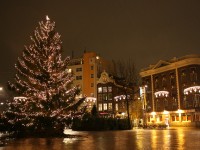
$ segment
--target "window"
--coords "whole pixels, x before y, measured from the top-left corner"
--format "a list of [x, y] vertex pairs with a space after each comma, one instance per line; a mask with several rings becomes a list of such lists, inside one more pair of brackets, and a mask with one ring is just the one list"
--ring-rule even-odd
[[200, 95], [199, 94], [195, 94], [194, 96], [193, 107], [199, 107], [200, 105]]
[[165, 97], [164, 102], [164, 106], [167, 107], [168, 105], [168, 101]]
[[170, 76], [170, 83], [171, 87], [175, 87], [175, 77], [174, 73], [171, 73]]
[[166, 76], [164, 75], [163, 74], [162, 81], [162, 87], [165, 88], [166, 88], [166, 84], [167, 84], [166, 80]]
[[183, 113], [182, 116], [182, 121], [191, 121], [192, 117], [190, 114], [187, 114]]
[[176, 121], [179, 121], [179, 115], [176, 115]]
[[102, 87], [98, 87], [98, 93], [102, 93]]
[[108, 92], [112, 92], [112, 87], [110, 85], [108, 88]]
[[104, 108], [102, 109], [107, 110], [107, 103], [104, 103]]
[[188, 104], [186, 96], [184, 96], [183, 103], [183, 108], [187, 108], [188, 106]]
[[94, 87], [94, 83], [91, 83], [91, 87]]
[[174, 114], [171, 118], [172, 121], [179, 121], [179, 115], [177, 113], [175, 116]]
[[102, 94], [98, 94], [98, 100], [101, 101], [102, 101]]
[[94, 74], [91, 74], [91, 78], [94, 78]]
[[181, 73], [181, 79], [182, 83], [186, 83], [186, 75], [185, 70], [182, 70]]
[[107, 93], [104, 93], [103, 96], [103, 100], [108, 100]]
[[82, 68], [76, 68], [76, 72], [81, 72], [82, 70]]
[[197, 77], [196, 68], [191, 68], [190, 79], [193, 83], [194, 82], [197, 81]]
[[116, 103], [115, 106], [115, 110], [118, 111], [118, 103]]
[[186, 114], [182, 114], [182, 121], [187, 121]]
[[107, 91], [107, 87], [103, 87], [103, 93], [106, 93]]
[[155, 89], [158, 89], [159, 88], [158, 77], [155, 77]]
[[171, 120], [174, 121], [175, 121], [175, 116], [171, 116]]
[[159, 115], [159, 121], [162, 121], [162, 115]]
[[157, 98], [156, 103], [156, 110], [158, 111], [160, 108], [160, 102]]
[[108, 110], [112, 110], [112, 103], [108, 103]]
[[91, 70], [94, 70], [94, 66], [91, 66]]
[[112, 100], [112, 93], [108, 93], [108, 100]]
[[76, 80], [82, 80], [82, 76], [76, 76]]
[[187, 115], [187, 121], [191, 121], [191, 115]]
[[101, 102], [98, 106], [99, 111], [102, 111], [102, 105]]

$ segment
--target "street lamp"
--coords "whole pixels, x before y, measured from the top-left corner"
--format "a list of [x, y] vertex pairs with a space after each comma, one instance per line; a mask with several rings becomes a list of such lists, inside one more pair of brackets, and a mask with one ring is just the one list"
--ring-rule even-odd
[[142, 100], [143, 106], [143, 124], [146, 124], [146, 104], [147, 106], [146, 97], [146, 88], [149, 86], [145, 85], [141, 87], [140, 88], [140, 96]]

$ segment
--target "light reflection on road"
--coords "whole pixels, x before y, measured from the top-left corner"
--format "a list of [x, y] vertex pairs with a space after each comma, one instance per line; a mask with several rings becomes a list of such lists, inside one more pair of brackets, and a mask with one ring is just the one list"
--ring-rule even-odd
[[179, 150], [186, 150], [190, 149], [192, 150], [196, 150], [200, 149], [200, 129], [186, 128], [170, 128], [165, 130], [157, 130], [151, 129], [153, 130], [143, 129], [137, 129], [122, 131], [104, 131], [84, 132], [70, 131], [71, 130], [66, 131], [67, 134], [78, 135], [81, 136], [75, 136], [71, 138], [43, 138], [21, 139], [15, 140], [5, 147], [0, 147], [0, 150], [11, 150], [13, 149], [18, 150], [22, 150], [26, 149], [27, 150], [40, 149], [45, 150], [49, 149], [56, 150], [62, 149], [73, 150], [131, 150], [129, 149], [138, 150], [155, 150], [153, 149], [160, 150], [165, 150], [165, 149], [169, 150], [174, 149]]

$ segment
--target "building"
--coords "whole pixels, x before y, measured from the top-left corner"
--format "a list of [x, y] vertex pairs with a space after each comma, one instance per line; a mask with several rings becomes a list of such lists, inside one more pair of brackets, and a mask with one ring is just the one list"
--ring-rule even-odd
[[96, 94], [98, 76], [100, 71], [101, 72], [104, 69], [106, 65], [106, 61], [95, 53], [96, 52], [84, 52], [82, 57], [78, 58], [72, 58], [70, 61], [70, 63], [69, 68], [72, 69], [72, 73], [74, 74], [75, 78], [74, 82], [73, 83], [74, 85], [78, 85], [81, 89], [80, 97], [86, 96], [86, 101], [84, 102], [91, 110], [91, 108], [95, 103], [96, 105], [97, 92]]
[[200, 120], [200, 55], [189, 55], [179, 58], [174, 58], [168, 61], [160, 60], [156, 65], [151, 65], [147, 68], [142, 70], [140, 74], [142, 78], [142, 83], [145, 90], [145, 95], [143, 98], [145, 106], [144, 108], [144, 112], [146, 120], [146, 123], [150, 124], [153, 123], [164, 123], [171, 126], [195, 126]]
[[119, 79], [114, 78], [114, 77], [109, 75], [107, 72], [103, 71], [98, 81], [97, 82], [97, 109], [100, 115], [111, 117], [127, 117], [127, 100], [129, 100], [132, 98], [128, 95], [125, 95], [125, 93], [123, 90], [123, 86], [119, 84], [118, 83]]

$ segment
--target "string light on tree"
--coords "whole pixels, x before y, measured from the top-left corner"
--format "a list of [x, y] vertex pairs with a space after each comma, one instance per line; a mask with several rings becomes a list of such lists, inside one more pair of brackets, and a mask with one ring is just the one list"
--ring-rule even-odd
[[83, 102], [85, 98], [75, 99], [75, 96], [79, 93], [80, 89], [77, 87], [72, 87], [72, 83], [74, 79], [73, 74], [69, 70], [68, 65], [70, 60], [69, 56], [63, 60], [61, 55], [62, 49], [60, 35], [56, 32], [55, 27], [55, 22], [52, 22], [48, 16], [46, 16], [46, 20], [39, 22], [39, 26], [35, 30], [33, 36], [30, 37], [32, 43], [28, 46], [25, 46], [21, 57], [19, 57], [15, 65], [16, 73], [14, 81], [9, 82], [10, 89], [14, 91], [19, 96], [26, 97], [23, 101], [20, 99], [13, 99], [13, 101], [9, 103], [9, 110], [4, 114], [10, 115], [8, 114], [13, 114], [16, 116], [9, 121], [12, 122], [20, 122], [25, 126], [29, 127], [32, 125], [37, 126], [34, 128], [42, 128], [34, 124], [36, 117], [55, 117], [55, 124], [58, 124], [58, 120], [69, 116], [69, 112], [77, 110], [77, 107]]

